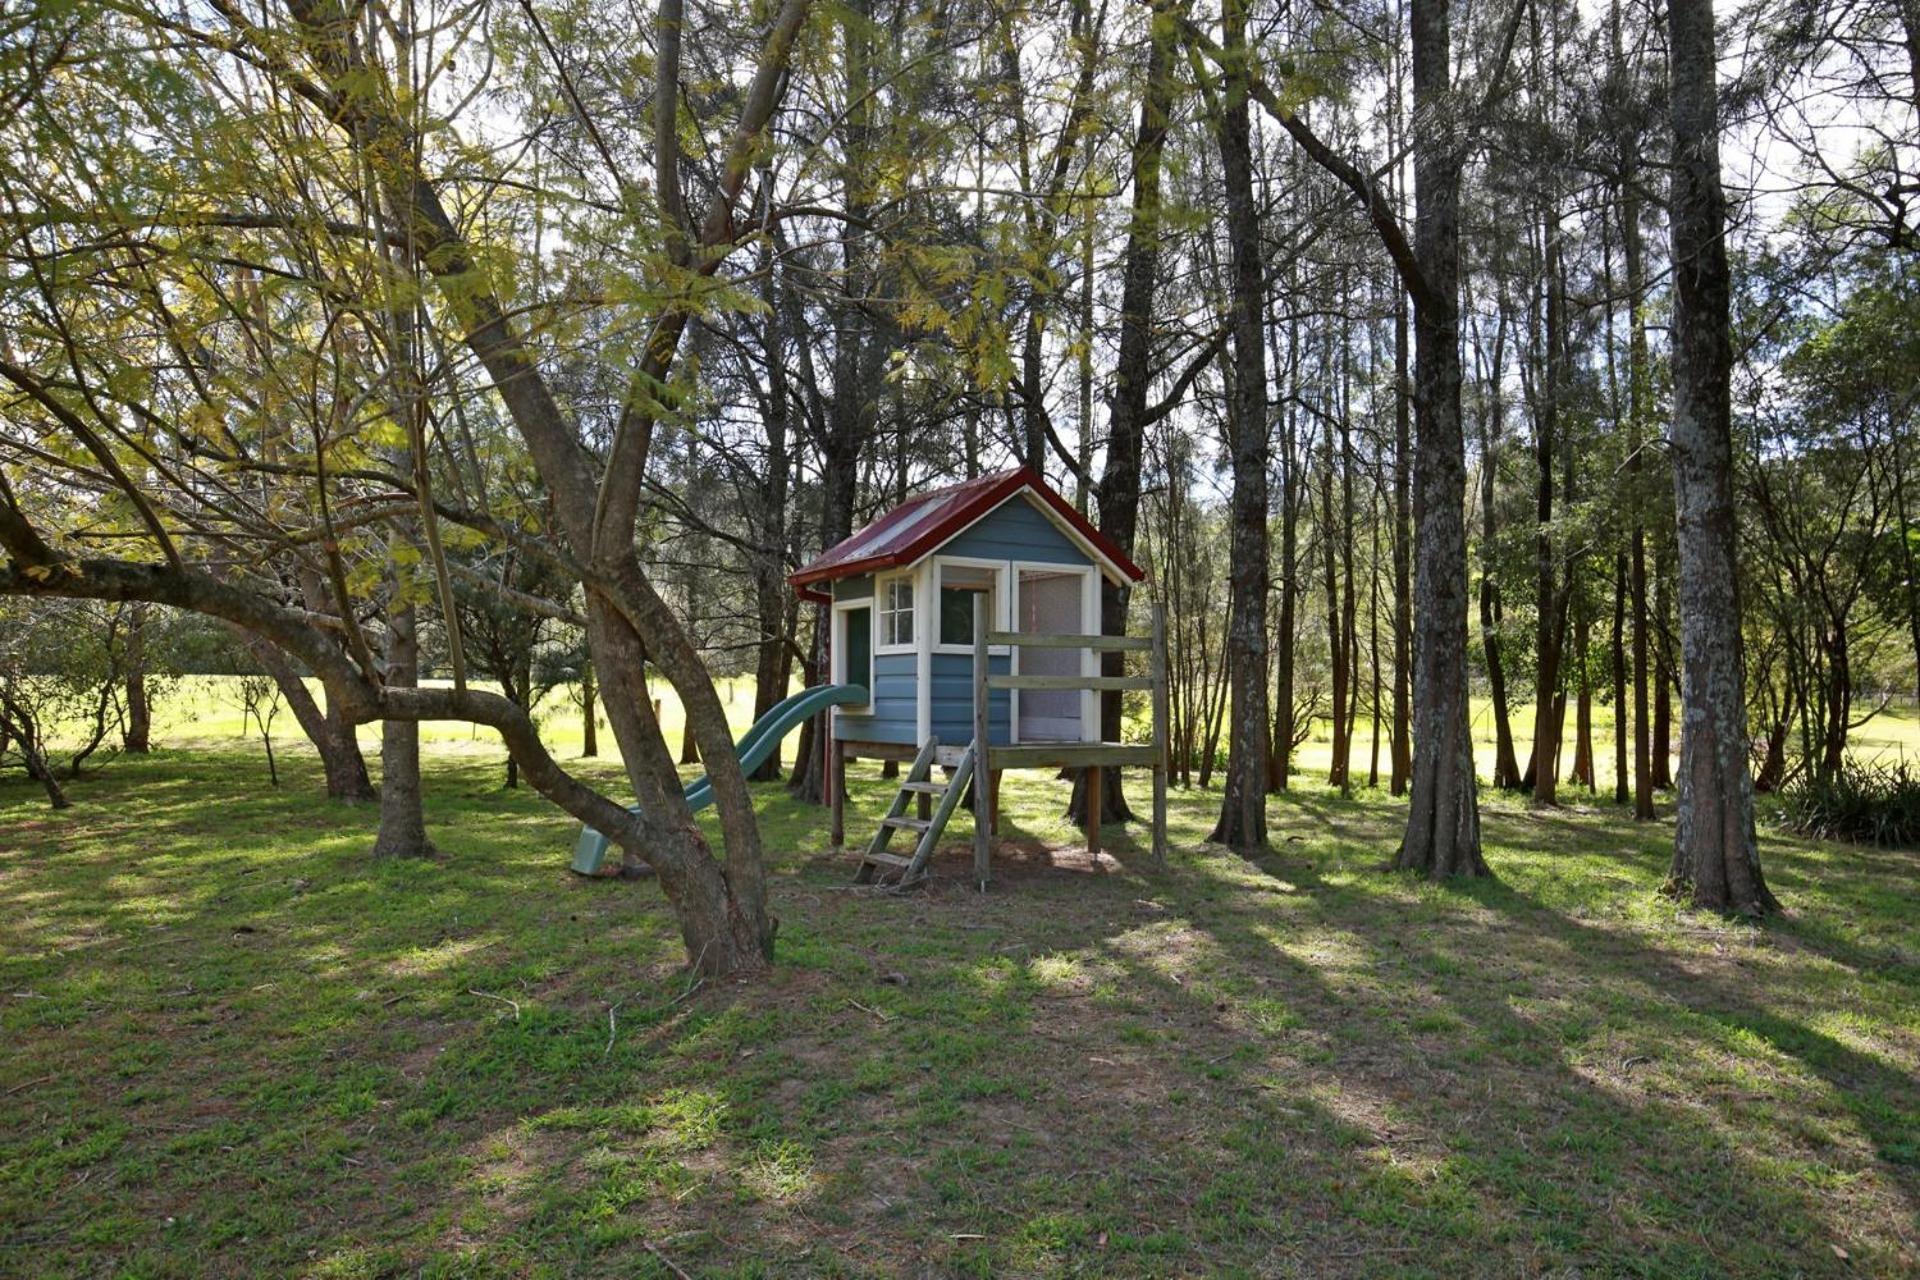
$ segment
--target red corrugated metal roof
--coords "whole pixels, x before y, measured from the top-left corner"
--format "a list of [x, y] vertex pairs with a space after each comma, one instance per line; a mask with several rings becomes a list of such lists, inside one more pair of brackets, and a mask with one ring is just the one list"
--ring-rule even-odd
[[933, 551], [977, 520], [1023, 490], [1029, 490], [1099, 555], [1136, 582], [1146, 575], [1121, 549], [1030, 470], [1024, 467], [987, 475], [911, 498], [825, 552], [787, 579], [807, 597], [819, 599], [819, 593], [804, 590], [808, 585], [911, 564]]

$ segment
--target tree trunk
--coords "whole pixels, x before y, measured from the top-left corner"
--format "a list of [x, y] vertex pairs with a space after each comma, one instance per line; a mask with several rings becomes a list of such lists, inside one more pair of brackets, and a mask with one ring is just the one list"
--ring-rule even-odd
[[42, 784], [52, 809], [63, 810], [71, 807], [71, 803], [39, 745], [40, 728], [25, 711], [0, 691], [0, 748], [10, 740], [19, 753], [29, 778]]
[[1625, 550], [1617, 553], [1615, 562], [1614, 603], [1610, 649], [1610, 668], [1614, 717], [1615, 759], [1615, 804], [1624, 806], [1630, 802], [1632, 795], [1632, 771], [1630, 761], [1627, 663], [1625, 653], [1625, 640], [1629, 568], [1629, 558]]
[[1412, 537], [1411, 494], [1412, 450], [1410, 426], [1411, 393], [1408, 369], [1408, 334], [1407, 297], [1404, 288], [1397, 288], [1395, 311], [1395, 435], [1392, 556], [1394, 589], [1392, 713], [1390, 795], [1404, 795], [1411, 773], [1410, 716], [1412, 609], [1410, 570]]
[[1324, 426], [1320, 474], [1323, 569], [1329, 651], [1331, 695], [1330, 718], [1331, 755], [1327, 783], [1345, 790], [1349, 748], [1345, 716], [1348, 677], [1346, 658], [1347, 647], [1343, 629], [1338, 569], [1341, 535], [1335, 521], [1333, 428], [1330, 419]]
[[1666, 575], [1656, 558], [1654, 573], [1654, 607], [1650, 622], [1654, 664], [1652, 731], [1650, 770], [1651, 785], [1660, 790], [1672, 790], [1671, 694], [1673, 681], [1671, 651], [1667, 631], [1671, 618]]
[[328, 799], [352, 803], [369, 802], [378, 799], [352, 726], [346, 722], [330, 699], [324, 711], [295, 671], [290, 661], [277, 647], [253, 633], [235, 629], [259, 666], [272, 678], [300, 726], [321, 757]]
[[1266, 846], [1266, 755], [1269, 731], [1266, 647], [1266, 609], [1269, 580], [1267, 511], [1269, 444], [1263, 303], [1263, 254], [1253, 182], [1245, 0], [1226, 0], [1224, 8], [1225, 98], [1217, 128], [1232, 254], [1231, 329], [1235, 364], [1228, 424], [1233, 486], [1231, 501], [1230, 627], [1227, 650], [1231, 696], [1228, 767], [1220, 817], [1208, 839], [1247, 854]]
[[581, 702], [583, 739], [582, 758], [597, 758], [599, 753], [598, 740], [598, 727], [597, 690], [592, 662], [588, 660], [581, 665]]
[[1370, 698], [1370, 740], [1368, 782], [1369, 788], [1378, 788], [1381, 738], [1381, 704], [1382, 688], [1379, 637], [1379, 526], [1380, 522], [1379, 491], [1376, 485], [1369, 500], [1369, 529], [1370, 543], [1368, 565], [1369, 593], [1369, 663], [1371, 683]]
[[[1162, 163], [1172, 91], [1171, 65], [1177, 31], [1165, 0], [1154, 0], [1141, 116], [1131, 156], [1132, 203], [1130, 227], [1123, 262], [1117, 357], [1113, 376], [1104, 467], [1096, 488], [1099, 528], [1131, 557], [1137, 541], [1143, 447], [1149, 412], [1148, 397], [1151, 388], [1155, 300], [1163, 234], [1160, 220]], [[1120, 634], [1127, 628], [1131, 585], [1107, 581], [1103, 574], [1099, 588], [1102, 632]], [[1103, 823], [1122, 823], [1133, 818], [1122, 784], [1122, 769], [1104, 769], [1100, 789]], [[1100, 695], [1101, 737], [1108, 741], [1121, 741], [1124, 725], [1121, 693], [1108, 691]], [[1084, 776], [1075, 779], [1067, 816], [1077, 826], [1085, 827], [1086, 787]], [[1125, 675], [1123, 653], [1101, 655], [1102, 675]]]
[[1730, 274], [1725, 247], [1725, 197], [1720, 183], [1715, 38], [1712, 0], [1668, 0], [1669, 100], [1674, 136], [1670, 229], [1675, 289], [1673, 340], [1674, 409], [1671, 433], [1679, 565], [1684, 723], [1672, 884], [1698, 907], [1760, 915], [1779, 908], [1761, 873], [1754, 822], [1741, 652], [1731, 430]]
[[[1642, 462], [1652, 391], [1644, 312], [1645, 271], [1636, 170], [1639, 136], [1623, 141], [1620, 221], [1628, 300], [1629, 416], [1626, 497], [1632, 523], [1629, 571], [1633, 694], [1633, 811], [1636, 821], [1651, 821], [1654, 814], [1649, 712], [1649, 626], [1647, 588], [1646, 499]], [[1618, 716], [1627, 714], [1624, 702], [1615, 709]]]
[[1412, 790], [1407, 829], [1395, 864], [1431, 877], [1490, 874], [1482, 856], [1467, 680], [1467, 543], [1464, 518], [1465, 472], [1458, 321], [1458, 204], [1462, 158], [1449, 91], [1450, 36], [1447, 0], [1412, 0], [1411, 17], [1415, 116], [1432, 124], [1419, 134], [1414, 153], [1416, 192], [1414, 253], [1424, 290], [1415, 308], [1417, 451], [1415, 459], [1417, 542], [1414, 697]]
[[[1276, 641], [1274, 727], [1267, 782], [1271, 791], [1284, 791], [1289, 787], [1296, 728], [1294, 720], [1296, 638], [1299, 481], [1295, 411], [1289, 397], [1279, 407], [1281, 435], [1281, 530], [1279, 600]], [[1298, 352], [1296, 324], [1289, 324], [1286, 348], [1285, 388], [1290, 392], [1296, 384]]]
[[1506, 318], [1503, 310], [1496, 323], [1486, 395], [1487, 406], [1482, 416], [1481, 503], [1482, 526], [1479, 613], [1496, 741], [1494, 787], [1514, 791], [1521, 782], [1510, 721], [1501, 632], [1502, 610], [1495, 566], [1495, 549], [1497, 522], [1495, 502], [1499, 452], [1504, 434], [1504, 394], [1501, 385], [1503, 379]]
[[[376, 857], [426, 857], [434, 851], [424, 828], [418, 730], [417, 722], [389, 718], [382, 721], [380, 820], [372, 855]], [[410, 604], [389, 607], [385, 679], [388, 688], [415, 688], [418, 683], [418, 645], [415, 611]]]
[[[845, 158], [841, 180], [851, 223], [842, 243], [845, 303], [836, 310], [832, 375], [834, 394], [826, 414], [825, 437], [821, 444], [822, 492], [821, 549], [833, 546], [851, 535], [861, 455], [873, 428], [873, 384], [877, 380], [882, 345], [869, 332], [871, 325], [858, 306], [867, 293], [871, 270], [869, 240], [857, 230], [872, 205], [866, 184], [873, 178], [865, 163], [871, 105], [868, 87], [868, 52], [872, 26], [870, 4], [853, 4], [842, 24], [846, 71]], [[814, 749], [798, 759], [789, 781], [789, 792], [804, 803], [823, 804], [826, 796], [825, 753]], [[823, 605], [816, 609], [812, 666], [821, 675], [829, 671], [831, 609]], [[831, 719], [825, 711], [816, 718], [811, 744], [819, 741]]]
[[1787, 716], [1783, 715], [1773, 721], [1767, 734], [1765, 755], [1761, 769], [1754, 782], [1755, 793], [1766, 794], [1778, 791], [1784, 782], [1786, 774], [1786, 747], [1790, 723]]
[[1536, 677], [1533, 762], [1529, 770], [1534, 801], [1544, 804], [1556, 804], [1557, 758], [1562, 738], [1560, 717], [1554, 711], [1561, 690], [1562, 608], [1556, 593], [1557, 568], [1552, 535], [1554, 483], [1561, 384], [1562, 317], [1559, 284], [1560, 235], [1557, 209], [1550, 209], [1544, 229], [1546, 310], [1544, 344], [1546, 349], [1545, 372], [1536, 417], [1536, 519], [1535, 542], [1536, 602]]
[[[1576, 661], [1576, 721], [1574, 762], [1568, 779], [1571, 784], [1585, 786], [1591, 794], [1596, 788], [1595, 759], [1592, 729], [1592, 690], [1586, 659], [1589, 636], [1586, 623], [1583, 618], [1575, 629], [1576, 643], [1573, 653]], [[1574, 587], [1570, 580], [1569, 591]]]
[[149, 606], [140, 601], [129, 606], [125, 653], [126, 668], [125, 689], [127, 717], [123, 737], [123, 749], [130, 754], [148, 754], [151, 748], [151, 704], [147, 681], [149, 658], [147, 643], [147, 629]]

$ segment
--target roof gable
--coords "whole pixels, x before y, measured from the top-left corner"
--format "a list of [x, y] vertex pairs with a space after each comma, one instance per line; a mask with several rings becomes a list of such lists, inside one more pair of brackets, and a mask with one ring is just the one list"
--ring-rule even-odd
[[1115, 572], [1136, 582], [1145, 579], [1144, 571], [1031, 470], [1019, 467], [929, 492], [907, 500], [827, 551], [788, 578], [805, 595], [817, 597], [818, 593], [805, 590], [811, 584], [911, 564], [933, 552], [1016, 495], [1026, 493], [1073, 540], [1083, 545], [1090, 557], [1108, 564]]

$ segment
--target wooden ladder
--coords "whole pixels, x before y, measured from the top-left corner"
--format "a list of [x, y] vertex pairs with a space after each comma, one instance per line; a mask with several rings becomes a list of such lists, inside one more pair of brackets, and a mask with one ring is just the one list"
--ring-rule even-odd
[[[856, 877], [857, 883], [883, 882], [890, 871], [898, 871], [897, 883], [902, 886], [915, 884], [926, 876], [926, 867], [946, 825], [973, 776], [976, 752], [971, 743], [959, 758], [947, 783], [935, 782], [931, 776], [938, 751], [937, 739], [930, 738], [919, 750], [884, 819], [862, 857]], [[889, 852], [888, 847], [894, 831], [905, 830], [917, 833], [918, 839], [911, 857]], [[924, 796], [937, 803], [929, 818], [907, 816], [909, 802]]]

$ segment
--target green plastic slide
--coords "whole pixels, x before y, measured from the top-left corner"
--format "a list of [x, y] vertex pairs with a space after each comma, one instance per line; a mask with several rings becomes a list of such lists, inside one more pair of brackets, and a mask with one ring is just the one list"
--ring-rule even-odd
[[[798, 692], [772, 707], [755, 722], [735, 746], [743, 773], [750, 774], [764, 763], [788, 733], [813, 716], [835, 705], [864, 705], [870, 700], [866, 688], [846, 685], [820, 685]], [[582, 875], [596, 875], [603, 863], [609, 843], [607, 836], [584, 824], [573, 850], [571, 870]], [[691, 809], [697, 811], [712, 803], [713, 795], [709, 778], [705, 774], [687, 786], [684, 794]]]

